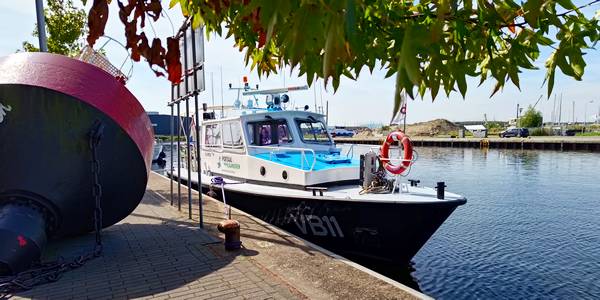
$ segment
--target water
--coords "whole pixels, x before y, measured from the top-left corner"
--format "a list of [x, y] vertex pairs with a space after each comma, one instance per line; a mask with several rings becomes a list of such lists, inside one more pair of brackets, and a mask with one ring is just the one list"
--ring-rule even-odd
[[[479, 149], [433, 148], [419, 147], [419, 159], [407, 178], [421, 179], [421, 185], [434, 186], [437, 181], [445, 181], [449, 191], [465, 195], [469, 201], [455, 211], [414, 258], [412, 277], [421, 291], [438, 299], [469, 299], [526, 298], [563, 299], [567, 298], [586, 299], [600, 299], [600, 154], [572, 152], [496, 150], [483, 151]], [[368, 147], [358, 146], [354, 150], [366, 151]], [[402, 270], [398, 270], [397, 278], [402, 278]]]
[[[496, 150], [418, 147], [419, 157], [408, 178], [420, 179], [422, 185], [434, 186], [437, 181], [445, 181], [449, 191], [465, 195], [469, 202], [456, 210], [413, 259], [410, 275], [406, 269], [378, 270], [437, 299], [496, 299], [500, 298], [525, 299], [600, 299], [600, 154], [576, 152]], [[354, 150], [356, 154], [368, 151], [368, 146], [356, 146]]]

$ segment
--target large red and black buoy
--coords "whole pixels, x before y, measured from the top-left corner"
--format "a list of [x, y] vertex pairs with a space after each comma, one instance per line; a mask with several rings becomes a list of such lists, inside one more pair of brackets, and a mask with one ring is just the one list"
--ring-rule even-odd
[[103, 130], [101, 140], [96, 149], [100, 172], [99, 179], [102, 189], [102, 219], [104, 227], [117, 223], [131, 213], [141, 200], [145, 191], [152, 157], [153, 134], [151, 124], [142, 106], [123, 84], [106, 72], [90, 64], [63, 56], [45, 53], [18, 53], [0, 59], [0, 274], [18, 273], [30, 267], [40, 256], [47, 239], [87, 233], [94, 229], [94, 212], [92, 158], [90, 147], [90, 132], [101, 123]]

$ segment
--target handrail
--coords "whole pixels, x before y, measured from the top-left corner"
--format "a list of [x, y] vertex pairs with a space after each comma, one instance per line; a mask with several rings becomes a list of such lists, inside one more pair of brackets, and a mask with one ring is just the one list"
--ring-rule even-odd
[[[354, 148], [355, 144], [351, 144], [351, 145], [346, 154], [346, 157], [350, 157], [350, 159], [353, 159], [354, 152]], [[351, 156], [349, 155], [352, 154]]]
[[[306, 152], [308, 151], [312, 153], [313, 157], [313, 161], [308, 171], [313, 171], [314, 167], [316, 163], [316, 153], [313, 149], [307, 148], [295, 148], [291, 147], [271, 146], [261, 146], [249, 145], [248, 148], [263, 149], [269, 149], [278, 151], [282, 150], [287, 151], [297, 151], [301, 153], [301, 169], [304, 170], [304, 164], [305, 160], [308, 166], [309, 162], [306, 156]], [[270, 154], [269, 160], [273, 161], [272, 160], [273, 151], [271, 151]]]

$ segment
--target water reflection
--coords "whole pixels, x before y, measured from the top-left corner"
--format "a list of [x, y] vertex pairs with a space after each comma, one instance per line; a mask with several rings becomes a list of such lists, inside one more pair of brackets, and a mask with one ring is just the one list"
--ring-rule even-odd
[[[549, 298], [579, 298], [600, 299], [600, 196], [600, 186], [597, 179], [600, 166], [600, 154], [592, 153], [522, 150], [487, 150], [468, 148], [436, 148], [418, 147], [419, 159], [411, 170], [409, 178], [420, 179], [423, 185], [432, 186], [438, 181], [445, 181], [449, 191], [465, 195], [468, 200], [467, 204], [458, 208], [440, 228], [408, 266], [375, 265], [358, 261], [373, 269], [436, 298], [442, 299]], [[355, 157], [369, 150], [369, 146], [356, 145]], [[344, 154], [348, 145], [342, 145]]]

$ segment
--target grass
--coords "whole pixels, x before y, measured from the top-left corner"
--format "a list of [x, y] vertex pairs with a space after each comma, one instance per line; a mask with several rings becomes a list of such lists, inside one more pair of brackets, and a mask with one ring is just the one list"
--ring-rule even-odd
[[584, 133], [577, 133], [576, 136], [600, 136], [600, 132], [586, 132]]

